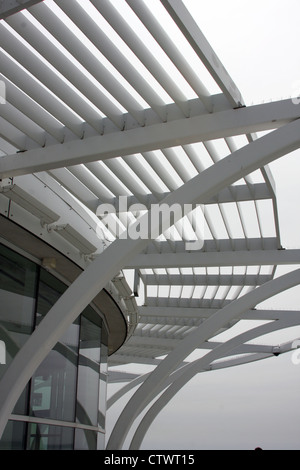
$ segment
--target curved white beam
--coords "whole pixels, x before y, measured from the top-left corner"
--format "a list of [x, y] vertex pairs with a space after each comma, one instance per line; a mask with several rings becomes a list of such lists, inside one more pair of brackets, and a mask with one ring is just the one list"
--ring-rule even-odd
[[140, 375], [140, 376], [132, 380], [123, 387], [113, 394], [107, 401], [107, 409], [111, 408], [118, 400], [128, 392], [143, 382], [150, 374], [151, 373], [147, 373], [147, 374]]
[[281, 321], [277, 321], [272, 324], [263, 325], [241, 334], [235, 337], [211, 351], [202, 358], [190, 364], [183, 367], [180, 371], [180, 376], [174, 379], [170, 386], [158, 399], [146, 413], [138, 427], [131, 442], [130, 449], [139, 449], [145, 435], [151, 424], [159, 413], [182, 388], [198, 373], [205, 370], [214, 361], [228, 355], [234, 354], [237, 347], [257, 337], [288, 327], [297, 325], [298, 323], [294, 321], [288, 326]]
[[[131, 390], [133, 389], [146, 380], [146, 378], [152, 373], [150, 372], [137, 377], [132, 379], [128, 378], [128, 383], [116, 392], [108, 399], [107, 404], [107, 409], [111, 408], [115, 403]], [[273, 346], [259, 345], [253, 344], [255, 345], [245, 345], [235, 349], [235, 354], [241, 354], [253, 357], [265, 355], [269, 357], [273, 355]], [[170, 383], [174, 382], [181, 370], [181, 367], [169, 377], [164, 384], [164, 387], [168, 386]], [[216, 347], [221, 343], [213, 343], [207, 342], [201, 345], [201, 349], [213, 349], [211, 348]], [[213, 365], [211, 370], [215, 370], [219, 368], [220, 363], [219, 362]], [[291, 323], [289, 320], [284, 323], [284, 327], [286, 328], [290, 327]], [[227, 363], [232, 363], [231, 359], [222, 362], [222, 364], [225, 368]], [[293, 322], [298, 325], [299, 323], [299, 319], [294, 317]], [[118, 358], [122, 359], [122, 355], [116, 354], [116, 362], [118, 362]], [[130, 363], [130, 359], [134, 359], [126, 357], [126, 363]], [[142, 364], [145, 364], [144, 359]], [[184, 364], [183, 362], [182, 366], [183, 368]], [[135, 359], [138, 360], [138, 357]], [[249, 358], [249, 362], [251, 362]], [[158, 361], [161, 362], [162, 360]]]
[[[291, 324], [299, 324], [300, 320], [300, 311], [269, 310], [255, 310], [255, 309], [243, 314], [243, 319], [252, 320], [260, 320], [273, 321], [274, 325], [279, 324], [278, 320], [280, 320], [280, 325], [284, 328], [289, 328]], [[177, 308], [166, 308], [164, 309], [144, 307], [141, 312], [149, 310], [152, 312], [155, 311], [155, 319], [154, 324], [158, 324], [161, 313], [156, 313], [160, 311], [164, 312], [168, 311], [172, 312], [172, 319], [174, 315], [178, 315], [179, 317], [197, 315], [195, 312], [200, 311], [201, 309], [184, 307], [184, 309]], [[141, 383], [151, 374], [147, 373], [136, 378], [124, 386], [108, 399], [107, 406], [109, 408], [115, 404], [121, 397]], [[212, 309], [205, 311], [202, 308], [201, 318], [206, 318], [217, 311]], [[174, 381], [177, 373], [176, 371], [169, 377]], [[206, 342], [206, 343], [200, 347], [202, 348], [210, 343]], [[151, 322], [147, 316], [146, 323]], [[239, 354], [247, 352], [245, 351], [239, 351]], [[169, 385], [170, 381], [168, 380], [165, 385]], [[266, 354], [272, 355], [267, 350]], [[165, 322], [170, 320], [164, 319]], [[260, 351], [259, 356], [263, 353]], [[217, 364], [213, 369], [217, 368]], [[150, 312], [149, 316], [151, 316]]]
[[[7, 370], [0, 383], [0, 438], [14, 406], [24, 388], [39, 365], [59, 340], [63, 333], [100, 291], [129, 263], [130, 259], [147, 246], [149, 240], [139, 239], [135, 240], [129, 239], [123, 240], [119, 239], [112, 243], [77, 279], [60, 298], [30, 337]], [[273, 160], [294, 150], [300, 146], [300, 121], [296, 121], [265, 136], [217, 163], [169, 195], [163, 202], [171, 207], [174, 204], [193, 204], [197, 199], [212, 197], [224, 188], [260, 167]], [[151, 220], [151, 210], [132, 225], [137, 231], [142, 223], [146, 222], [156, 232], [161, 233], [164, 220]], [[218, 323], [211, 325], [211, 321], [216, 319], [215, 315], [207, 320], [214, 331], [219, 329]], [[229, 309], [230, 319], [234, 311]], [[158, 366], [158, 374], [161, 374], [161, 366]], [[120, 430], [123, 435], [123, 423]], [[180, 215], [176, 214], [177, 219], [173, 223], [177, 221]], [[272, 296], [272, 288], [268, 294]], [[173, 364], [173, 354], [170, 359]], [[280, 281], [275, 280], [275, 285]], [[164, 364], [162, 371], [164, 373]]]
[[183, 360], [196, 348], [211, 337], [234, 318], [241, 317], [243, 313], [254, 307], [265, 300], [274, 296], [281, 292], [300, 284], [300, 269], [271, 281], [258, 288], [239, 299], [230, 303], [230, 304], [210, 317], [204, 322], [192, 333], [182, 340], [178, 347], [165, 358], [139, 388], [128, 402], [120, 416], [111, 434], [107, 447], [108, 450], [115, 449], [121, 449], [131, 425], [147, 404], [154, 398], [164, 382], [165, 378], [180, 365]]

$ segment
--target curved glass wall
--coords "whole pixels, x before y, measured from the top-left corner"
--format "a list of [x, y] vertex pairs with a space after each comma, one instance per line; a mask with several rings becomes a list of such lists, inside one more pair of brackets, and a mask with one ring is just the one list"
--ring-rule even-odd
[[[42, 450], [103, 449], [104, 443], [107, 372], [107, 334], [99, 314], [90, 305], [76, 321], [72, 324], [37, 370], [18, 401], [0, 442], [0, 449], [35, 449]], [[66, 286], [47, 271], [4, 246], [0, 244], [0, 340], [4, 342], [6, 349], [6, 365], [0, 365], [0, 379], [18, 351], [65, 290]]]

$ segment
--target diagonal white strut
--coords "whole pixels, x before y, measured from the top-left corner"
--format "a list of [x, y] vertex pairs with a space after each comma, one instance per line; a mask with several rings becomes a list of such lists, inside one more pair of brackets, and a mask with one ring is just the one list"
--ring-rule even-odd
[[[92, 300], [123, 267], [127, 265], [132, 257], [143, 250], [150, 241], [141, 239], [134, 240], [117, 240], [108, 247], [76, 280], [59, 299], [28, 340], [8, 368], [0, 383], [0, 438], [14, 406], [26, 385], [37, 368], [52, 349], [66, 330]], [[300, 147], [300, 121], [297, 120], [261, 138], [227, 157], [206, 170], [168, 196], [163, 202], [170, 205], [175, 204], [190, 204], [202, 199], [212, 197], [224, 188], [248, 174], [276, 159]], [[151, 221], [151, 210], [141, 218], [147, 222]], [[156, 221], [155, 232], [161, 229], [160, 221]], [[139, 226], [141, 219], [133, 225]]]

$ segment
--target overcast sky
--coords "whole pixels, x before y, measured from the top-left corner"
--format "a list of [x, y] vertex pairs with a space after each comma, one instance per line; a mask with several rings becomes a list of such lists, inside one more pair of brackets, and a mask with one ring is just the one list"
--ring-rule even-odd
[[[142, 449], [253, 449], [258, 446], [267, 449], [300, 449], [300, 366], [295, 366], [291, 360], [291, 353], [264, 361], [221, 371], [216, 371], [198, 375], [174, 398], [153, 423], [142, 445]], [[300, 58], [299, 47], [300, 31], [299, 27], [300, 9], [299, 0], [254, 0], [250, 2], [243, 0], [185, 0], [212, 46], [240, 90], [247, 105], [286, 98], [300, 94]], [[271, 165], [277, 188], [282, 241], [284, 248], [300, 248], [300, 229], [299, 214], [300, 192], [299, 178], [300, 170], [300, 152], [294, 152]], [[296, 288], [265, 303], [260, 307], [286, 309], [299, 309], [300, 289]], [[113, 409], [109, 416], [108, 431], [118, 411]], [[284, 273], [283, 268], [278, 273]], [[300, 328], [297, 332], [300, 338]]]

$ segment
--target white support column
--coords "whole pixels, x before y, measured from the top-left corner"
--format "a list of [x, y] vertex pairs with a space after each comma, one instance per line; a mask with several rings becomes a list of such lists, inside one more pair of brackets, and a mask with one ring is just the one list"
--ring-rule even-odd
[[[0, 438], [14, 406], [24, 388], [39, 365], [52, 349], [69, 326], [93, 299], [122, 268], [129, 264], [130, 259], [145, 248], [150, 240], [139, 239], [135, 240], [117, 240], [113, 243], [87, 268], [67, 290], [49, 312], [17, 355], [0, 382]], [[217, 163], [169, 195], [163, 202], [171, 207], [174, 204], [187, 204], [194, 203], [197, 199], [212, 197], [224, 188], [251, 172], [271, 161], [296, 149], [300, 146], [300, 121], [296, 121], [260, 139]], [[151, 210], [132, 226], [138, 229], [144, 222], [156, 232], [161, 233], [161, 220], [151, 220]], [[153, 385], [150, 380], [150, 392]], [[161, 374], [160, 366], [157, 374]]]
[[260, 326], [237, 336], [225, 343], [219, 346], [207, 354], [202, 358], [192, 363], [181, 368], [178, 372], [176, 377], [171, 376], [167, 383], [172, 382], [165, 392], [161, 395], [148, 411], [143, 418], [137, 429], [131, 442], [130, 449], [138, 450], [150, 426], [156, 417], [161, 411], [179, 391], [198, 373], [206, 370], [212, 362], [216, 360], [234, 353], [236, 351], [237, 347], [257, 337], [285, 328], [297, 325], [297, 321], [293, 320], [289, 325], [284, 324], [284, 322], [278, 321], [271, 324]]
[[300, 269], [269, 282], [233, 302], [207, 319], [204, 323], [182, 341], [156, 368], [134, 394], [125, 407], [118, 420], [111, 434], [107, 447], [108, 450], [117, 449], [121, 449], [128, 432], [134, 421], [153, 398], [160, 392], [166, 377], [179, 366], [184, 359], [200, 345], [211, 337], [219, 330], [235, 318], [241, 317], [243, 313], [269, 298], [297, 285], [300, 284]]

